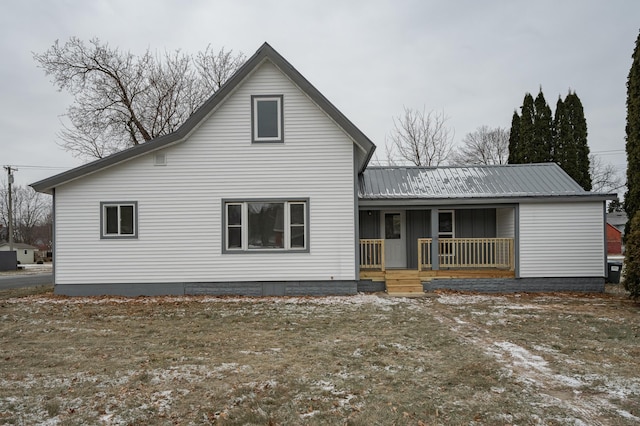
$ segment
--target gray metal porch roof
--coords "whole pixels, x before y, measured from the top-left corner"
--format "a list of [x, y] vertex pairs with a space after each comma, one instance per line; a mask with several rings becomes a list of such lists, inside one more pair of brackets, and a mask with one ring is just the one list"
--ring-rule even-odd
[[549, 197], [591, 197], [610, 198], [603, 194], [595, 194], [586, 191], [555, 163], [543, 163], [541, 164], [528, 164], [485, 166], [481, 165], [447, 167], [369, 167], [359, 177], [359, 198], [366, 200], [451, 199]]

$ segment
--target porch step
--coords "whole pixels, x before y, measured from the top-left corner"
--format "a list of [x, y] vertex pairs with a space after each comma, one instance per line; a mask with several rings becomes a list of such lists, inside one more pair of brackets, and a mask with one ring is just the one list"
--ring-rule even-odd
[[420, 294], [424, 293], [423, 287], [417, 270], [387, 270], [385, 280], [386, 290], [389, 295], [403, 296]]

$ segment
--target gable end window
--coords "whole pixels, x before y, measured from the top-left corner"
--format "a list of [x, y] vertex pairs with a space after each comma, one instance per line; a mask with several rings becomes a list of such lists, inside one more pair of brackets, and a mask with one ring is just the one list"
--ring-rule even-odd
[[244, 252], [280, 252], [285, 251], [308, 252], [308, 246], [308, 200], [268, 200], [234, 201], [223, 201], [223, 252], [229, 253]]
[[101, 239], [137, 239], [137, 202], [100, 202], [101, 214]]
[[283, 95], [275, 95], [261, 96], [251, 96], [252, 130], [252, 142], [274, 142], [281, 143], [284, 141], [283, 134]]

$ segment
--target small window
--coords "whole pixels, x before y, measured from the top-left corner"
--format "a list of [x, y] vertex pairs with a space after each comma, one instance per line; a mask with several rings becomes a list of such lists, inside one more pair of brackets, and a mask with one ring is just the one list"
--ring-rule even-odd
[[448, 210], [444, 211], [439, 211], [439, 224], [438, 231], [439, 229], [438, 238], [454, 238], [455, 234], [455, 219], [453, 210]]
[[293, 248], [303, 249], [305, 246], [305, 222], [306, 214], [305, 209], [306, 203], [297, 202], [295, 203], [289, 203], [290, 213], [290, 247]]
[[137, 202], [103, 202], [101, 205], [101, 238], [137, 238]]
[[223, 247], [225, 251], [231, 252], [252, 251], [308, 251], [308, 222], [307, 201], [256, 200], [243, 202], [224, 202], [224, 232], [225, 242]]
[[227, 204], [227, 215], [226, 219], [227, 227], [227, 233], [228, 249], [242, 249], [242, 203]]
[[401, 217], [400, 213], [385, 213], [385, 239], [401, 239]]
[[283, 95], [275, 96], [252, 96], [252, 142], [283, 142]]

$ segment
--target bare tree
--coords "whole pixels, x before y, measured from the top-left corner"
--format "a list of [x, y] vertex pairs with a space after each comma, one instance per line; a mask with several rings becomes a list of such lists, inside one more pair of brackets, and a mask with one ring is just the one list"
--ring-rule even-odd
[[624, 181], [614, 166], [608, 163], [604, 163], [601, 158], [593, 154], [589, 155], [590, 165], [589, 172], [592, 182], [592, 192], [616, 193], [625, 186]]
[[[32, 188], [13, 185], [12, 203], [13, 205], [14, 241], [32, 244], [38, 236], [38, 229], [49, 221], [51, 217], [51, 201], [50, 196], [34, 191]], [[8, 186], [4, 181], [0, 189], [0, 223], [8, 230]]]
[[450, 163], [456, 165], [479, 164], [486, 165], [507, 164], [509, 153], [509, 130], [500, 127], [492, 128], [484, 125], [479, 127], [473, 132], [466, 135], [462, 141], [462, 145], [452, 156]]
[[215, 53], [211, 47], [193, 57], [178, 51], [155, 55], [149, 50], [139, 56], [113, 48], [95, 38], [86, 43], [72, 36], [64, 45], [57, 41], [44, 53], [33, 55], [35, 60], [60, 90], [66, 90], [74, 96], [74, 102], [67, 110], [68, 125], [64, 124], [59, 136], [63, 147], [74, 155], [83, 158], [100, 158], [131, 146], [142, 143], [175, 130], [210, 96], [231, 76], [244, 61], [244, 54], [233, 55], [232, 51]]
[[239, 53], [234, 56], [233, 51], [225, 51], [223, 47], [217, 54], [209, 44], [204, 52], [198, 52], [195, 62], [201, 76], [203, 76], [203, 82], [208, 88], [211, 93], [217, 91], [225, 81], [229, 79], [234, 72], [244, 64], [245, 58], [244, 54]]
[[401, 164], [408, 163], [418, 166], [438, 166], [446, 161], [452, 150], [454, 131], [447, 126], [448, 117], [443, 112], [431, 111], [427, 113], [423, 110], [417, 110], [405, 107], [403, 116], [393, 118], [394, 128], [389, 137], [390, 145], [387, 143], [387, 161], [391, 164]]

